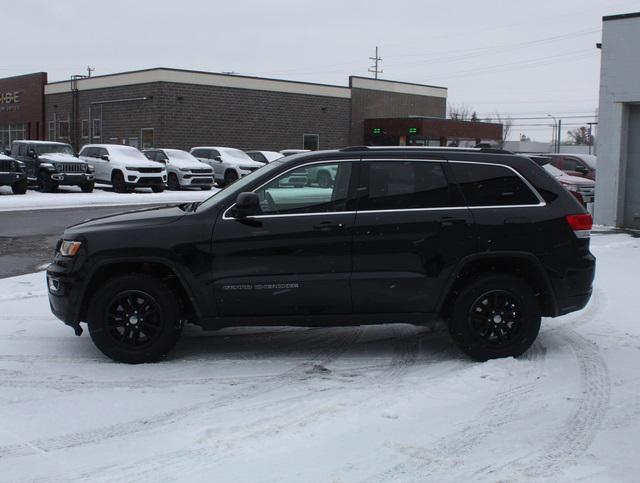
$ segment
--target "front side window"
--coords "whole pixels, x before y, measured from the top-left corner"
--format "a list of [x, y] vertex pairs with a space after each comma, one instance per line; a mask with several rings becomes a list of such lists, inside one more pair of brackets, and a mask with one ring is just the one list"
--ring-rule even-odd
[[453, 206], [450, 196], [449, 184], [443, 170], [442, 163], [438, 162], [412, 161], [377, 161], [368, 163], [368, 181], [363, 182], [367, 185], [367, 195], [359, 201], [358, 211], [437, 208]]
[[[347, 210], [348, 193], [352, 167], [352, 162], [341, 162], [337, 163], [316, 164], [295, 169], [279, 176], [257, 191], [260, 201], [261, 215], [334, 212]], [[329, 181], [325, 182], [325, 176], [329, 176]], [[319, 177], [322, 182], [318, 182]]]
[[510, 169], [498, 165], [451, 162], [450, 165], [456, 180], [462, 191], [468, 206], [498, 206], [521, 205], [536, 205], [540, 203], [539, 199], [518, 175]]

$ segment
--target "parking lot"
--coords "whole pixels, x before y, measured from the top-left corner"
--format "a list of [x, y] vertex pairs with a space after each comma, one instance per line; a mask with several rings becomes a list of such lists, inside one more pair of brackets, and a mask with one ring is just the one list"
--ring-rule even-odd
[[454, 346], [443, 326], [419, 328], [405, 324], [343, 328], [238, 328], [205, 334], [192, 327], [169, 358], [160, 364], [132, 366], [114, 363], [101, 354], [86, 335], [78, 338], [50, 314], [43, 272], [0, 280], [0, 470], [4, 481], [48, 479], [59, 481], [157, 481], [159, 477], [170, 480], [209, 481], [214, 473], [218, 481], [516, 481], [546, 479], [557, 481], [634, 481], [637, 473], [636, 444], [640, 423], [638, 367], [640, 363], [640, 332], [636, 318], [635, 274], [640, 268], [640, 239], [621, 232], [600, 232], [593, 235], [592, 246], [599, 263], [594, 296], [586, 310], [556, 319], [545, 319], [539, 339], [524, 357], [473, 363]]

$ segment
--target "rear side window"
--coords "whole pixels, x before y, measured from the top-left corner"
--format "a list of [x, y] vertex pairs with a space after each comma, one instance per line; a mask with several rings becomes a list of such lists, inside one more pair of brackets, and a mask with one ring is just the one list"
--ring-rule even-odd
[[359, 201], [358, 211], [415, 209], [426, 208], [438, 208], [452, 206], [450, 195], [449, 185], [443, 170], [442, 163], [436, 162], [412, 161], [377, 161], [368, 163], [368, 195]]
[[199, 149], [195, 149], [191, 154], [195, 157], [199, 157], [204, 158], [206, 157], [206, 150]]
[[469, 206], [498, 206], [521, 205], [535, 205], [540, 203], [539, 199], [516, 173], [503, 166], [455, 162], [450, 162], [451, 169], [460, 188]]

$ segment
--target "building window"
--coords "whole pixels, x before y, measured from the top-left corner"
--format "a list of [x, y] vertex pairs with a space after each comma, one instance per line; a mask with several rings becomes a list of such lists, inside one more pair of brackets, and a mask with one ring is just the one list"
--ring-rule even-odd
[[101, 137], [101, 119], [93, 119], [93, 127], [92, 125], [93, 137], [95, 139], [100, 139]]
[[49, 121], [48, 124], [48, 140], [50, 141], [54, 141], [56, 140], [55, 133], [55, 121]]
[[141, 131], [142, 149], [146, 149], [155, 147], [154, 146], [154, 129], [152, 128], [142, 128]]
[[82, 138], [88, 138], [89, 136], [89, 121], [87, 120], [82, 120], [81, 125], [81, 134]]
[[68, 139], [69, 137], [69, 121], [64, 120], [66, 121], [59, 121], [59, 126], [58, 124], [59, 131], [58, 135], [60, 139]]
[[312, 150], [310, 151], [315, 151], [319, 149], [319, 135], [317, 134], [303, 134], [303, 149]]

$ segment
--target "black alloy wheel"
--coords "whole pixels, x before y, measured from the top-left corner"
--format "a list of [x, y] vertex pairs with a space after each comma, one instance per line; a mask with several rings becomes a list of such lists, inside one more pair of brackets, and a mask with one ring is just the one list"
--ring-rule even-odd
[[534, 291], [523, 279], [509, 274], [495, 273], [470, 280], [462, 287], [453, 303], [449, 323], [449, 330], [452, 337], [462, 350], [475, 360], [484, 361], [495, 358], [508, 357], [516, 357], [524, 353], [534, 342], [539, 332], [541, 321], [541, 307]]
[[133, 348], [145, 348], [154, 343], [162, 331], [163, 321], [160, 307], [153, 297], [148, 293], [136, 290], [128, 290], [118, 293], [112, 300], [105, 313], [105, 323], [108, 334], [116, 344]]
[[113, 278], [104, 283], [96, 291], [89, 304], [87, 315], [87, 322], [91, 338], [97, 347], [106, 355], [116, 361], [135, 364], [157, 361], [166, 355], [180, 338], [182, 325], [178, 300], [172, 290], [155, 277], [149, 275], [136, 273]]
[[124, 177], [123, 173], [119, 171], [115, 171], [112, 175], [111, 183], [115, 192], [118, 193], [126, 193], [128, 190]]
[[153, 185], [151, 188], [154, 193], [159, 193], [164, 192], [165, 186], [163, 185]]
[[515, 338], [522, 327], [522, 317], [520, 305], [518, 299], [506, 290], [494, 290], [481, 295], [472, 305], [468, 315], [468, 319], [471, 331], [478, 337], [489, 344], [499, 345], [503, 343], [507, 343]]
[[80, 186], [83, 193], [92, 193], [95, 187], [95, 183], [94, 181], [90, 181]]

